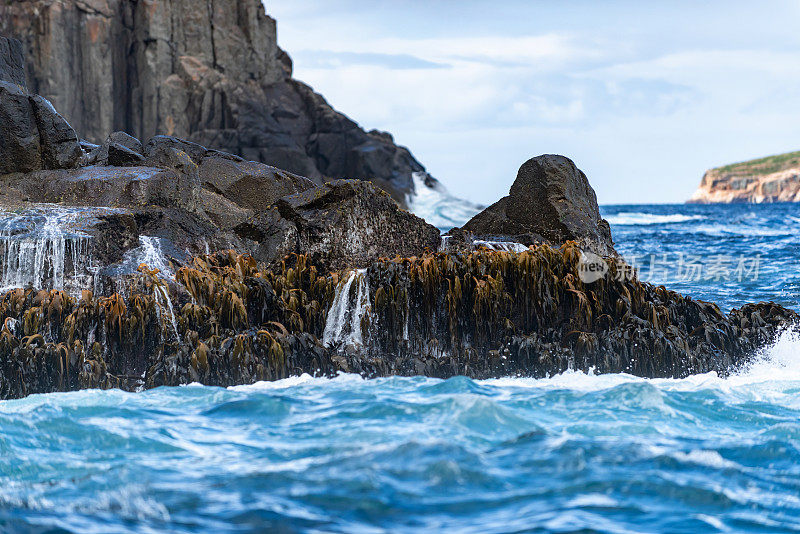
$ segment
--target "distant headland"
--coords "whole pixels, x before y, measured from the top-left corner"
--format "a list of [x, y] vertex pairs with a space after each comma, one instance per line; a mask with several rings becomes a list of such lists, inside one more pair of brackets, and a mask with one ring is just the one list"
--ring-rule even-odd
[[800, 151], [796, 151], [723, 166], [708, 170], [704, 175], [699, 187], [688, 202], [693, 203], [724, 203], [747, 202], [754, 203], [777, 202], [800, 202]]

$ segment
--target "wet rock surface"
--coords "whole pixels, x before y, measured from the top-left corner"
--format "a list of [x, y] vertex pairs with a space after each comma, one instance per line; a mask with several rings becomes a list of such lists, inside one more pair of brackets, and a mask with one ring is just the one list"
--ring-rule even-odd
[[75, 167], [79, 164], [83, 155], [75, 132], [46, 99], [38, 95], [28, 93], [25, 83], [25, 72], [20, 61], [20, 42], [0, 36], [0, 174], [15, 172], [29, 172], [41, 169], [55, 169]]
[[[307, 373], [327, 376], [343, 370], [368, 376], [403, 375], [494, 377], [509, 375], [539, 376], [574, 369], [664, 377], [711, 371], [729, 373], [798, 319], [795, 313], [771, 303], [748, 305], [724, 316], [714, 304], [699, 302], [617, 273], [625, 265], [612, 260], [606, 276], [588, 285], [577, 274], [582, 249], [614, 256], [608, 224], [599, 217], [595, 195], [582, 172], [563, 156], [541, 156], [524, 163], [509, 195], [442, 240], [436, 227], [402, 209], [389, 194], [366, 180], [336, 180], [324, 183], [173, 136], [154, 136], [145, 143], [123, 132], [114, 132], [97, 145], [81, 141], [48, 102], [11, 81], [0, 81], [0, 163], [0, 276], [0, 398], [92, 387], [135, 389], [195, 382], [224, 386]], [[277, 76], [268, 87], [258, 86], [245, 116], [281, 124], [269, 134], [282, 136], [281, 154], [296, 163], [293, 140], [303, 140], [305, 157], [310, 178], [323, 167], [346, 176], [352, 168], [393, 184], [403, 184], [405, 168], [418, 169], [385, 133], [364, 133], [295, 81]], [[211, 84], [190, 98], [209, 128], [193, 138], [236, 139], [241, 153], [249, 153], [236, 136], [247, 128], [221, 133], [210, 115], [235, 101], [204, 101], [222, 95]], [[132, 29], [114, 29], [116, 2], [102, 2], [91, 11], [97, 38]], [[199, 60], [180, 58], [184, 69], [193, 69], [192, 84], [214, 79], [225, 87], [224, 76]], [[19, 46], [8, 40], [0, 67], [3, 78], [19, 77]], [[54, 11], [45, 2], [42, 13], [56, 21], [84, 19], [89, 2]], [[296, 92], [269, 121], [259, 91], [280, 100], [287, 84]], [[0, 5], [14, 25], [29, 19], [26, 7], [39, 1]], [[161, 16], [193, 15], [186, 4], [177, 1], [149, 4], [154, 11], [184, 8]], [[215, 2], [207, 3], [224, 34], [230, 15]], [[260, 6], [243, 19], [266, 25]], [[230, 50], [219, 61], [238, 61]], [[140, 9], [142, 3], [126, 3], [124, 9]]]
[[476, 236], [493, 238], [498, 236], [527, 245], [546, 243], [558, 246], [569, 240], [577, 241], [585, 249], [601, 255], [615, 254], [609, 225], [600, 215], [595, 193], [583, 172], [568, 158], [558, 155], [542, 155], [526, 161], [520, 168], [508, 195], [471, 219], [462, 229]]
[[349, 267], [365, 267], [382, 257], [420, 255], [426, 251], [435, 251], [441, 241], [438, 229], [399, 207], [387, 194], [370, 183], [353, 180], [336, 180], [323, 186], [281, 198], [267, 209], [234, 229], [241, 238], [253, 240], [260, 244], [253, 255], [260, 261], [270, 263], [292, 253], [308, 255], [309, 261], [325, 270], [337, 270]]

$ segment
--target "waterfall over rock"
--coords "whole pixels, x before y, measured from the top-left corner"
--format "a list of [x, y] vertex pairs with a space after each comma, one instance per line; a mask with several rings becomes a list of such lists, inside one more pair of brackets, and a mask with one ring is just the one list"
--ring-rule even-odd
[[95, 267], [92, 262], [91, 245], [92, 237], [83, 231], [82, 225], [91, 214], [90, 210], [79, 208], [65, 208], [54, 206], [43, 206], [33, 209], [27, 209], [20, 212], [0, 211], [0, 257], [2, 261], [2, 290], [18, 287], [64, 290], [79, 295], [82, 289], [91, 289], [94, 285]]
[[[327, 317], [323, 338], [323, 345], [330, 346], [341, 344], [359, 346], [363, 345], [363, 336], [361, 322], [366, 311], [369, 300], [369, 289], [365, 269], [351, 271], [346, 280], [341, 281], [337, 286], [335, 296]], [[351, 296], [352, 285], [356, 282], [355, 296]]]
[[[175, 273], [170, 263], [164, 248], [169, 246], [164, 240], [158, 237], [141, 235], [139, 239], [140, 246], [128, 251], [120, 263], [107, 270], [107, 273], [115, 279], [115, 287], [117, 291], [127, 294], [131, 291], [124, 281], [124, 276], [142, 273], [152, 280], [152, 287], [153, 297], [156, 303], [155, 310], [160, 322], [164, 324], [169, 323], [170, 338], [174, 334], [174, 340], [180, 341], [175, 311], [170, 292], [169, 283], [174, 281]], [[170, 250], [174, 255], [178, 255], [176, 250]]]

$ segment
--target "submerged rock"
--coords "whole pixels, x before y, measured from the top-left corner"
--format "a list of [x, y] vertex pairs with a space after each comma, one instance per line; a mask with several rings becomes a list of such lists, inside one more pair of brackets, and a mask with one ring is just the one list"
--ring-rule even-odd
[[508, 195], [471, 219], [462, 229], [477, 236], [486, 237], [501, 236], [508, 240], [528, 245], [546, 243], [558, 246], [570, 240], [577, 241], [585, 249], [601, 255], [615, 254], [609, 225], [600, 215], [595, 193], [583, 172], [578, 169], [572, 160], [560, 155], [542, 155], [529, 160], [521, 166]]

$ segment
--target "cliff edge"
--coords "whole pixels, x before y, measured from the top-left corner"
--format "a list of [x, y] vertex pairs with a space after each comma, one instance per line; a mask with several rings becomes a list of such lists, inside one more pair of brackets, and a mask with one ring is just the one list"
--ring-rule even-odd
[[49, 100], [84, 139], [99, 144], [113, 131], [125, 131], [142, 140], [160, 134], [178, 137], [308, 177], [319, 184], [334, 177], [371, 180], [403, 205], [414, 191], [413, 174], [426, 171], [407, 149], [395, 144], [390, 134], [373, 130], [368, 132], [329, 105], [322, 96], [292, 77], [292, 60], [277, 44], [276, 21], [267, 15], [261, 0], [209, 0], [202, 2], [183, 0], [17, 0], [0, 3], [0, 34], [17, 38], [23, 43], [30, 91]]
[[748, 202], [753, 203], [776, 202], [800, 202], [800, 151], [797, 151], [724, 166], [708, 170], [703, 176], [700, 186], [688, 202], [693, 203], [725, 203]]

